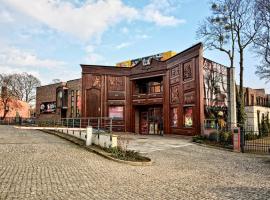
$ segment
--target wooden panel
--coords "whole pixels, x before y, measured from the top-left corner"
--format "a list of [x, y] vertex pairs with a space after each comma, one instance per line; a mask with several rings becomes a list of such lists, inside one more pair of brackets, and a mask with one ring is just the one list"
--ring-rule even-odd
[[170, 79], [170, 84], [173, 84], [181, 82], [180, 81], [180, 76], [176, 77]]
[[179, 90], [179, 85], [173, 85], [175, 86], [171, 86], [170, 94], [171, 96], [170, 100], [172, 104], [175, 103], [179, 103], [179, 99], [180, 95]]
[[141, 99], [156, 98], [162, 98], [163, 97], [163, 93], [153, 93], [151, 94], [142, 94], [132, 95], [133, 99]]
[[183, 84], [183, 89], [184, 91], [194, 89], [195, 87], [195, 81], [191, 81]]
[[195, 76], [194, 78], [194, 64], [193, 60], [191, 60], [183, 64], [183, 81], [185, 82], [189, 81], [194, 80]]
[[86, 116], [89, 117], [100, 117], [101, 101], [101, 94], [100, 90], [94, 88], [86, 91]]
[[125, 92], [120, 92], [112, 91], [108, 91], [108, 99], [111, 100], [122, 100], [123, 99], [124, 101], [125, 97]]
[[113, 100], [108, 100], [108, 105], [125, 105], [125, 101]]
[[109, 76], [108, 79], [108, 90], [111, 91], [123, 91], [125, 90], [124, 77], [116, 76]]
[[180, 70], [179, 65], [177, 65], [173, 67], [170, 71], [170, 77], [173, 78], [179, 76], [180, 76]]
[[146, 105], [157, 104], [161, 104], [163, 103], [163, 99], [161, 98], [154, 98], [152, 99], [135, 99], [131, 102], [133, 102], [133, 105]]
[[189, 104], [187, 105], [194, 104], [195, 104], [196, 99], [195, 98], [195, 92], [193, 91], [194, 92], [189, 92], [184, 94], [184, 104], [186, 105]]

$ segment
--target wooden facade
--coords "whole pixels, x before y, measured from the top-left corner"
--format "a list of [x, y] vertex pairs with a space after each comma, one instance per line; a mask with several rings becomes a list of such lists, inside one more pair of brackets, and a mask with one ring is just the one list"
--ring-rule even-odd
[[143, 65], [142, 62], [130, 68], [121, 68], [113, 66], [81, 65], [82, 69], [82, 117], [108, 117], [114, 109], [123, 110], [123, 115], [114, 121], [115, 127], [115, 131], [120, 131], [141, 133], [168, 134], [180, 134], [191, 135], [200, 134], [204, 118], [203, 79], [203, 65], [202, 44], [200, 43], [184, 51], [165, 61], [159, 61], [152, 59], [150, 65]]

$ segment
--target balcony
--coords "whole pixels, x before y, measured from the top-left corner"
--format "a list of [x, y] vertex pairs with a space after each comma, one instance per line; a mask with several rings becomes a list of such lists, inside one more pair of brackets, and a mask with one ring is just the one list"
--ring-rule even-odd
[[163, 88], [162, 77], [157, 77], [159, 78], [151, 79], [146, 79], [140, 80], [135, 82], [135, 88], [134, 92], [132, 96], [133, 102], [135, 104], [141, 105], [150, 104], [161, 104], [163, 101]]

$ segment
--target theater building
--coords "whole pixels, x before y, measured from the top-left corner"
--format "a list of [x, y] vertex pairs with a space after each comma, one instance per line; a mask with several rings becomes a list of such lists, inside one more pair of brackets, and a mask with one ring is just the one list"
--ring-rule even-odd
[[133, 132], [143, 134], [179, 134], [192, 135], [204, 133], [205, 129], [206, 119], [220, 119], [225, 124], [231, 122], [235, 122], [235, 108], [234, 83], [233, 70], [207, 59], [203, 57], [203, 45], [199, 43], [165, 60], [158, 59], [154, 57], [141, 59], [133, 65], [129, 67], [106, 66], [92, 65], [81, 65], [82, 69], [82, 90], [81, 117], [113, 117], [114, 131], [118, 131]]

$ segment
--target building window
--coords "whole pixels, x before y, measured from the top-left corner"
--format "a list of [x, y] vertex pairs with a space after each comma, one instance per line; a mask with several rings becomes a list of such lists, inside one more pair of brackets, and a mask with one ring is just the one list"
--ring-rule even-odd
[[72, 90], [71, 93], [71, 117], [73, 117], [74, 111], [74, 90]]
[[254, 105], [254, 95], [252, 95], [251, 98], [251, 103], [253, 107]]
[[178, 125], [178, 111], [177, 113], [178, 109], [176, 108], [177, 107], [171, 109], [171, 127], [177, 127]]
[[57, 107], [62, 107], [62, 102], [63, 94], [62, 90], [59, 90], [57, 93]]
[[184, 126], [188, 128], [193, 127], [193, 107], [184, 107]]
[[110, 106], [109, 109], [109, 117], [115, 119], [123, 119], [124, 107], [122, 106]]
[[79, 90], [76, 90], [76, 117], [80, 117], [80, 109], [79, 111], [80, 105], [80, 95]]

